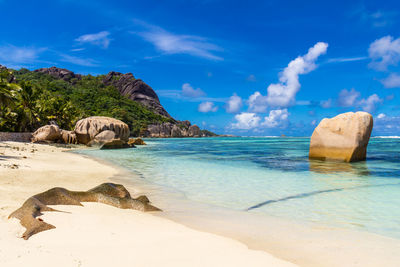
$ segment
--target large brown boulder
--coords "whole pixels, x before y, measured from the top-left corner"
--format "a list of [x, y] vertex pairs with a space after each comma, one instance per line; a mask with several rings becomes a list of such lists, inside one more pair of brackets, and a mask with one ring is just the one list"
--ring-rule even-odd
[[369, 113], [363, 112], [347, 112], [330, 119], [324, 118], [313, 132], [310, 143], [309, 159], [320, 159], [324, 160], [329, 159], [339, 160], [347, 162], [365, 160], [367, 148], [373, 126], [373, 118]]
[[119, 139], [126, 142], [128, 141], [130, 133], [129, 128], [127, 124], [119, 120], [113, 118], [107, 117], [96, 116], [92, 117], [88, 117], [77, 122], [74, 131], [76, 135], [78, 142], [83, 144], [87, 144], [91, 141], [94, 140], [97, 135], [102, 132], [107, 130], [111, 131], [115, 133], [114, 139]]
[[46, 125], [42, 127], [41, 127], [35, 131], [32, 135], [32, 142], [53, 142], [58, 141], [61, 137], [61, 129], [56, 125]]
[[200, 128], [196, 125], [193, 125], [188, 128], [188, 136], [191, 137], [199, 137], [201, 136], [201, 132]]

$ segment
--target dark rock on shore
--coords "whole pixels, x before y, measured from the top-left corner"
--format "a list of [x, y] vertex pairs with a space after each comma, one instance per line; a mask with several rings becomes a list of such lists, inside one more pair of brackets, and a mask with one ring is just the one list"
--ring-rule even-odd
[[167, 122], [160, 124], [155, 124], [149, 125], [147, 131], [144, 136], [147, 137], [157, 137], [161, 138], [176, 137], [202, 137], [217, 136], [213, 133], [208, 131], [201, 131], [197, 125], [193, 125], [188, 121], [179, 121], [175, 124]]

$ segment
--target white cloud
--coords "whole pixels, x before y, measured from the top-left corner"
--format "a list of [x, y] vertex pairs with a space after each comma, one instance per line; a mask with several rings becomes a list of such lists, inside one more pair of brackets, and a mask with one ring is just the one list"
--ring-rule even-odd
[[386, 70], [388, 66], [393, 65], [397, 65], [400, 60], [400, 38], [395, 39], [389, 35], [376, 40], [370, 45], [369, 50], [369, 55], [372, 60], [372, 62], [368, 65], [372, 68], [382, 71]]
[[271, 110], [269, 114], [269, 116], [265, 117], [263, 123], [262, 121], [261, 125], [268, 128], [274, 128], [280, 125], [281, 125], [287, 121], [289, 114], [289, 113], [287, 109], [280, 109], [276, 110]]
[[262, 113], [266, 111], [268, 106], [267, 100], [268, 102], [267, 96], [263, 96], [260, 92], [256, 91], [256, 92], [252, 94], [249, 98], [247, 102], [249, 107], [249, 109], [251, 112]]
[[377, 117], [377, 119], [382, 119], [386, 117], [387, 116], [383, 113], [380, 113]]
[[236, 118], [237, 123], [234, 123], [230, 126], [234, 129], [240, 129], [247, 130], [255, 128], [259, 126], [259, 121], [260, 123], [261, 118], [254, 113], [250, 113], [245, 112], [235, 115], [235, 120]]
[[133, 33], [142, 37], [146, 41], [151, 43], [159, 50], [165, 53], [170, 54], [186, 54], [199, 57], [204, 58], [211, 60], [223, 60], [223, 58], [215, 54], [215, 52], [222, 51], [222, 48], [214, 44], [209, 42], [206, 38], [198, 36], [190, 35], [185, 35], [175, 34], [167, 31], [160, 27], [152, 25], [136, 20], [137, 23], [143, 26], [146, 30], [141, 32], [137, 32]]
[[339, 106], [344, 107], [350, 107], [355, 105], [357, 99], [360, 95], [360, 93], [353, 88], [354, 89], [349, 90], [349, 91], [345, 89], [341, 90], [339, 94], [338, 101], [337, 101]]
[[69, 51], [73, 52], [77, 52], [85, 50], [86, 49], [82, 47], [80, 48], [72, 49]]
[[241, 97], [236, 95], [236, 93], [234, 93], [229, 99], [227, 103], [226, 104], [226, 111], [229, 113], [235, 113], [239, 112], [239, 111], [242, 106], [242, 99]]
[[381, 81], [385, 88], [400, 88], [400, 76], [394, 73], [392, 73], [386, 78], [382, 80]]
[[290, 62], [286, 68], [279, 75], [279, 83], [275, 84], [271, 84], [267, 89], [268, 92], [267, 97], [267, 103], [271, 106], [275, 106], [286, 107], [291, 105], [295, 103], [295, 97], [301, 86], [299, 82], [299, 75], [309, 73], [317, 67], [315, 62], [320, 55], [325, 54], [327, 50], [328, 44], [323, 42], [319, 42], [309, 49], [307, 54], [303, 56], [300, 56]]
[[329, 100], [324, 100], [320, 102], [320, 106], [323, 108], [328, 108], [332, 107], [332, 99], [327, 99]]
[[370, 113], [376, 110], [377, 105], [383, 102], [383, 99], [379, 98], [380, 97], [376, 94], [372, 94], [367, 98], [359, 99], [360, 95], [360, 92], [359, 92], [354, 89], [349, 90], [351, 91], [344, 89], [339, 93], [338, 102], [338, 106], [343, 107], [357, 107], [361, 108], [365, 111]]
[[21, 47], [19, 47], [11, 45], [6, 45], [4, 46], [0, 46], [0, 57], [1, 63], [6, 64], [16, 64], [31, 63], [35, 61], [38, 57], [40, 53], [46, 50], [46, 48]]
[[246, 78], [247, 81], [254, 82], [256, 81], [256, 79], [255, 75], [251, 74]]
[[182, 95], [186, 97], [195, 98], [201, 97], [206, 95], [204, 91], [203, 91], [199, 88], [195, 89], [188, 83], [184, 83], [182, 86]]
[[213, 104], [215, 103], [207, 101], [205, 102], [200, 103], [198, 107], [198, 111], [203, 113], [212, 112], [216, 112], [218, 109], [218, 107]]
[[86, 58], [82, 58], [74, 56], [67, 55], [65, 54], [61, 54], [60, 57], [61, 58], [60, 60], [64, 62], [72, 63], [73, 64], [82, 66], [93, 67], [98, 66], [97, 62], [95, 60]]
[[376, 94], [374, 94], [365, 99], [361, 99], [359, 103], [363, 110], [367, 112], [373, 112], [378, 104], [383, 102], [383, 100], [379, 98], [380, 97]]
[[349, 62], [360, 61], [368, 59], [368, 57], [364, 57], [364, 56], [362, 57], [348, 57], [332, 58], [328, 59], [327, 63], [338, 63]]
[[86, 34], [81, 36], [74, 40], [82, 44], [84, 43], [88, 43], [99, 46], [103, 48], [108, 48], [108, 47], [110, 43], [111, 39], [109, 38], [110, 32], [106, 31], [100, 31], [102, 32], [91, 34]]

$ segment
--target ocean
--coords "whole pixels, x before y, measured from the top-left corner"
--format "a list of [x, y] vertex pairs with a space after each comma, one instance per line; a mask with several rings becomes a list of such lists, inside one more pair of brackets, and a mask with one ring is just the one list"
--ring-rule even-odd
[[152, 184], [181, 193], [187, 200], [251, 214], [264, 214], [301, 223], [310, 223], [369, 232], [400, 239], [400, 139], [395, 137], [385, 138], [371, 138], [368, 148], [367, 161], [354, 163], [327, 162], [308, 159], [309, 138], [251, 137], [217, 137], [208, 138], [145, 139], [147, 146], [139, 146], [134, 149], [110, 150], [82, 150], [78, 152], [103, 159], [123, 167], [137, 174], [141, 182]]

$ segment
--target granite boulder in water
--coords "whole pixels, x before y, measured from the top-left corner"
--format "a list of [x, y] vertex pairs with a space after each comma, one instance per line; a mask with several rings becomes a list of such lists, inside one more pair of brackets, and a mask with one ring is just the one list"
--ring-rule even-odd
[[373, 126], [373, 118], [368, 112], [348, 112], [329, 119], [327, 118], [323, 119], [313, 132], [310, 143], [309, 158], [312, 159], [319, 159], [323, 160], [330, 159], [348, 162], [358, 161], [367, 159], [366, 158], [367, 147]]

